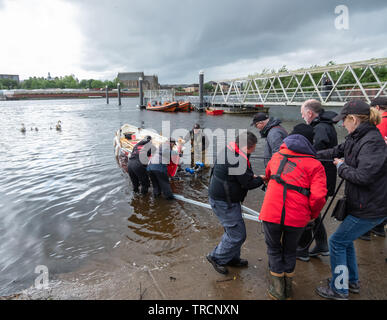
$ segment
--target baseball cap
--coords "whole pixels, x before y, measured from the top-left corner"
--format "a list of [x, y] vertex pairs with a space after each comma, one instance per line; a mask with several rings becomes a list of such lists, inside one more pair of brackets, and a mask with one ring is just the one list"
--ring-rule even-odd
[[359, 99], [355, 99], [355, 100], [348, 101], [341, 110], [339, 114], [332, 119], [335, 123], [336, 122], [343, 120], [346, 116], [350, 114], [369, 115], [370, 113], [370, 106], [365, 102]]
[[387, 106], [387, 97], [376, 97], [378, 98], [374, 98], [371, 102], [371, 106]]
[[250, 125], [252, 126], [256, 124], [258, 122], [263, 121], [269, 118], [268, 114], [266, 113], [261, 112], [256, 114], [255, 114], [253, 118], [253, 121]]

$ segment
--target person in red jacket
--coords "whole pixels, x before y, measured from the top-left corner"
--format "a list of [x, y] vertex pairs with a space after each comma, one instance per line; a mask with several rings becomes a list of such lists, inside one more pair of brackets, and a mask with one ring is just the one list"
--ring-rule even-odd
[[327, 191], [325, 170], [320, 161], [315, 159], [316, 152], [313, 146], [313, 127], [306, 124], [300, 124], [295, 126], [291, 134], [285, 139], [278, 152], [273, 155], [266, 168], [266, 178], [269, 182], [260, 214], [260, 218], [263, 222], [268, 255], [271, 283], [268, 290], [269, 296], [274, 299], [290, 299], [292, 295], [292, 280], [296, 263], [296, 253], [297, 245], [306, 225], [317, 217], [325, 204]]
[[371, 107], [375, 107], [379, 112], [382, 119], [381, 118], [381, 123], [377, 125], [377, 127], [381, 133], [381, 134], [387, 144], [387, 97], [380, 97], [373, 99], [371, 102]]

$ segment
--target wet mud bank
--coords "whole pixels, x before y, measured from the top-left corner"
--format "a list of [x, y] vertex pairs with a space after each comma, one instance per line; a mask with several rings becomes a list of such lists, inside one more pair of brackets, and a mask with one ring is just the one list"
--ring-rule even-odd
[[[49, 288], [38, 290], [32, 287], [16, 295], [4, 299], [56, 299], [60, 300], [95, 299], [109, 299], [151, 300], [156, 299], [175, 300], [188, 299], [221, 300], [269, 300], [267, 293], [268, 279], [268, 263], [264, 238], [260, 224], [250, 221], [246, 221], [247, 239], [242, 248], [242, 257], [248, 259], [250, 265], [243, 269], [229, 268], [230, 273], [226, 276], [216, 273], [205, 257], [219, 241], [223, 231], [216, 218], [208, 210], [200, 213], [210, 215], [208, 225], [190, 229], [184, 238], [178, 240], [182, 242], [179, 249], [157, 254], [146, 243], [137, 243], [123, 239], [119, 245], [108, 254], [101, 254], [91, 260], [78, 271], [60, 275], [54, 279], [50, 279]], [[375, 300], [387, 300], [387, 262], [386, 238], [372, 236], [371, 241], [355, 240], [359, 269], [361, 289], [359, 294], [350, 294], [350, 299]], [[297, 261], [294, 289], [294, 300], [322, 300], [314, 291], [316, 286], [325, 283], [325, 279], [330, 277], [330, 268], [329, 257], [311, 258], [309, 262]], [[332, 234], [339, 224], [328, 215], [325, 221], [328, 234]], [[195, 211], [194, 207], [185, 209]]]

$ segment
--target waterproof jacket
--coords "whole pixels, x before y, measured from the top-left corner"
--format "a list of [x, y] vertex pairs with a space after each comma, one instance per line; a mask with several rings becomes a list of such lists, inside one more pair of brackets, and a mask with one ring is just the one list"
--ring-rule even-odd
[[173, 152], [170, 147], [170, 143], [168, 142], [164, 142], [164, 143], [160, 145], [152, 155], [147, 168], [148, 171], [159, 171], [161, 172], [168, 173], [168, 164], [170, 164], [171, 160], [171, 153]]
[[[333, 118], [338, 114], [334, 112], [322, 110], [319, 115], [310, 123], [314, 130], [314, 141], [313, 145], [316, 151], [324, 150], [335, 147], [338, 143], [336, 130], [334, 126]], [[324, 167], [326, 173], [327, 179], [327, 187], [328, 191], [327, 195], [331, 197], [334, 193], [336, 184], [337, 171], [336, 167], [332, 162], [324, 161], [322, 163]]]
[[[304, 136], [297, 134], [292, 134], [286, 138], [281, 146], [280, 151], [274, 154], [266, 169], [266, 178], [276, 174], [285, 155], [294, 156], [289, 158], [280, 176], [287, 183], [309, 190], [309, 195], [302, 194], [298, 191], [289, 189], [286, 192], [284, 225], [294, 227], [305, 227], [310, 220], [318, 216], [326, 201], [326, 177], [324, 168], [319, 160], [315, 159], [315, 150], [311, 144]], [[260, 214], [260, 219], [264, 221], [273, 223], [280, 224], [284, 205], [284, 185], [279, 183], [274, 179], [270, 179], [268, 185], [264, 200]]]
[[366, 123], [361, 123], [352, 133], [347, 136], [345, 142], [331, 149], [318, 152], [318, 157], [327, 159], [340, 158], [344, 157], [344, 163], [338, 167], [338, 175], [346, 181], [345, 187], [346, 205], [348, 214], [361, 218], [369, 219], [374, 218], [387, 217], [387, 146], [376, 126]]
[[387, 111], [382, 114], [382, 116], [381, 123], [378, 125], [377, 126], [381, 134], [384, 139], [387, 138]]
[[266, 143], [264, 149], [264, 163], [266, 167], [271, 158], [273, 154], [279, 150], [284, 138], [286, 138], [288, 134], [286, 130], [280, 125], [281, 121], [275, 118], [270, 118], [268, 122], [264, 128], [260, 132], [261, 137], [266, 139]]
[[133, 149], [129, 158], [130, 161], [137, 161], [141, 163], [141, 164], [145, 166], [147, 165], [152, 152], [155, 148], [154, 147], [150, 141], [146, 139], [143, 139], [135, 145]]
[[254, 178], [254, 174], [249, 161], [249, 156], [239, 150], [235, 142], [232, 142], [224, 149], [219, 153], [212, 169], [209, 188], [209, 197], [215, 200], [219, 200], [234, 203], [239, 203], [243, 201], [249, 190], [259, 187], [263, 184], [263, 180], [259, 177]]

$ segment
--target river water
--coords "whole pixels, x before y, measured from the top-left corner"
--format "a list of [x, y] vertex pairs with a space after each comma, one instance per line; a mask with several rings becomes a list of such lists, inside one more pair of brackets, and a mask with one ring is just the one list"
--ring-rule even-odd
[[[204, 113], [166, 113], [141, 110], [136, 107], [138, 98], [122, 99], [122, 106], [118, 106], [116, 99], [111, 99], [109, 105], [102, 99], [18, 101], [0, 101], [0, 166], [1, 170], [0, 191], [0, 296], [10, 294], [31, 286], [38, 275], [35, 271], [36, 266], [47, 266], [51, 276], [74, 271], [96, 254], [110, 253], [122, 242], [144, 245], [149, 254], [161, 255], [177, 251], [184, 246], [186, 236], [198, 229], [204, 229], [211, 222], [206, 214], [184, 210], [178, 202], [133, 195], [128, 177], [118, 167], [114, 156], [113, 143], [114, 134], [125, 122], [140, 126], [143, 120], [145, 127], [161, 131], [162, 121], [170, 121], [171, 130], [180, 128], [191, 129], [196, 121], [206, 128], [239, 129], [250, 128], [251, 115], [234, 115], [208, 116]], [[206, 175], [198, 179], [191, 178], [172, 183], [173, 192], [207, 203]], [[286, 119], [283, 124], [288, 131], [301, 120], [298, 108], [272, 107], [271, 114]], [[263, 173], [263, 160], [253, 159], [252, 163], [255, 173]], [[257, 197], [250, 197], [245, 204], [258, 211]], [[257, 157], [263, 155], [264, 139], [259, 139], [256, 152]], [[62, 123], [62, 131], [55, 131], [55, 125], [59, 119]], [[337, 128], [341, 141], [345, 134], [342, 128]], [[22, 122], [27, 127], [26, 134], [20, 131]], [[263, 199], [262, 191], [258, 196], [259, 200]]]

